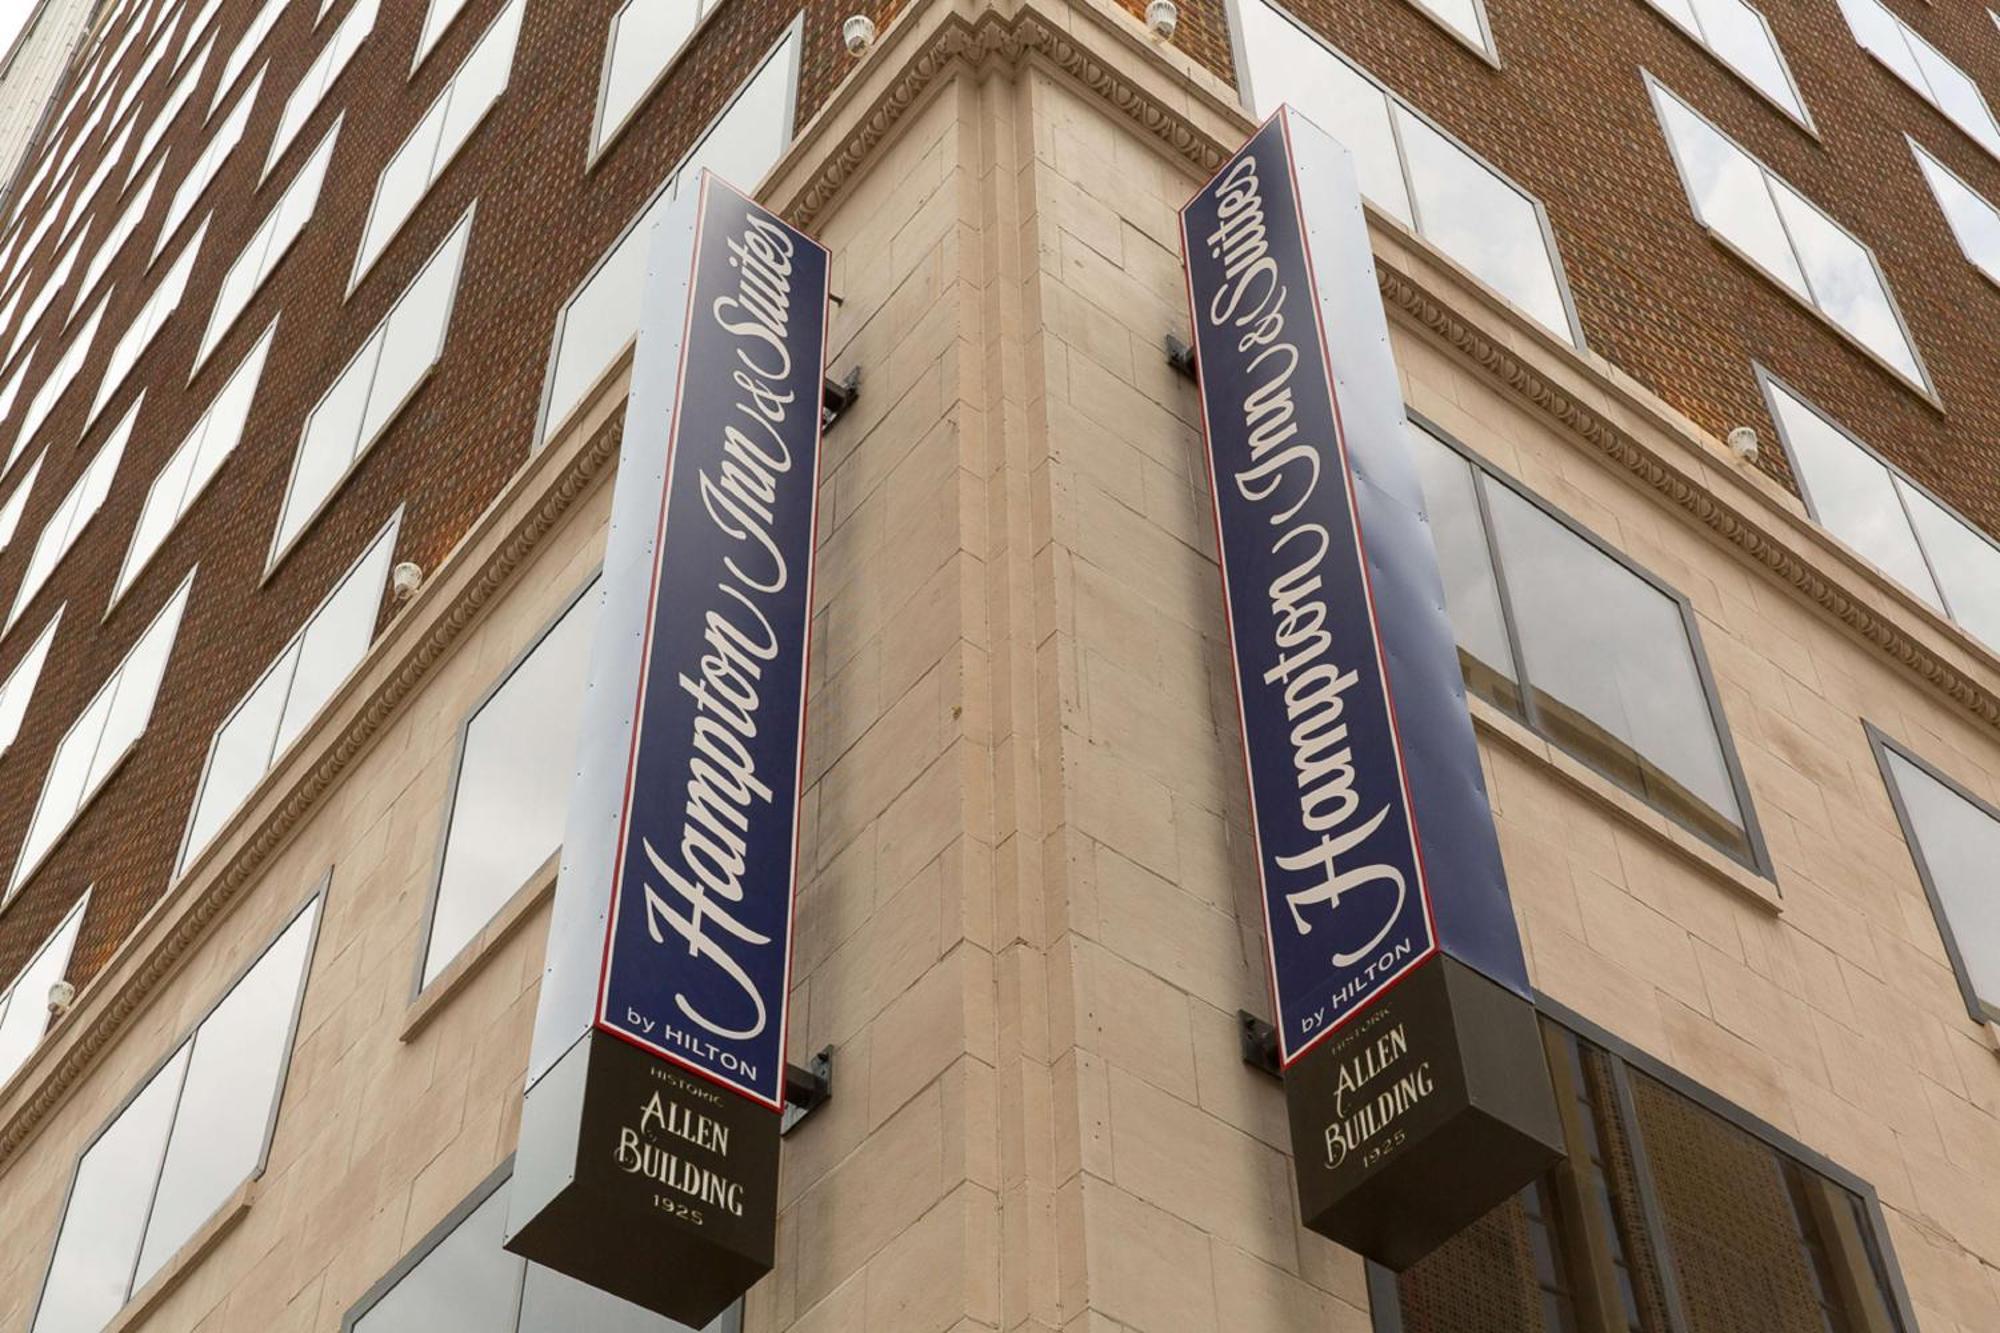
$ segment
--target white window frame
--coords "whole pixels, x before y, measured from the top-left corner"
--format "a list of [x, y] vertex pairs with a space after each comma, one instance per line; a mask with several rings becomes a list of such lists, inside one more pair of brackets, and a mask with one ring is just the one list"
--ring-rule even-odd
[[45, 449], [36, 459], [22, 479], [17, 483], [9, 497], [0, 507], [0, 550], [4, 550], [11, 545], [47, 454]]
[[[1825, 209], [1653, 75], [1642, 69], [1655, 114], [1655, 121], [1666, 144], [1691, 215], [1708, 237], [1809, 311], [1853, 349], [1934, 405], [1940, 401], [1923, 352], [1911, 329], [1875, 249], [1832, 216]], [[1703, 216], [1679, 146], [1670, 128], [1661, 101], [1668, 98], [1758, 168], [1766, 192], [1801, 275], [1804, 292], [1750, 254], [1748, 250]], [[1906, 372], [1835, 319], [1812, 292], [1809, 272], [1773, 191], [1774, 180], [1860, 249], [1870, 264], [1919, 376], [1913, 381]]]
[[[275, 317], [217, 392], [202, 415], [153, 478], [127, 548], [106, 612], [107, 617], [171, 538], [186, 515], [202, 497], [242, 442], [278, 324]], [[140, 543], [163, 481], [190, 450], [197, 460], [211, 452], [210, 430], [231, 430], [231, 437], [205, 476], [194, 477], [191, 466], [185, 487], [174, 503], [174, 514], [152, 545], [141, 551]], [[252, 377], [242, 420], [217, 424], [217, 408], [239, 389], [243, 375]]]
[[202, 57], [171, 87], [167, 98], [155, 112], [127, 175], [127, 187], [151, 158], [179, 115], [191, 99], [213, 54], [215, 39], [212, 35], [203, 49]]
[[19, 1062], [11, 1065], [0, 1063], [0, 1089], [4, 1089], [27, 1063], [53, 1026], [49, 1014], [47, 992], [38, 997], [31, 991], [23, 996], [21, 988], [43, 963], [51, 957], [51, 951], [60, 947], [60, 961], [54, 974], [57, 982], [66, 980], [83, 920], [95, 886], [85, 889], [83, 895], [68, 910], [0, 993], [0, 1028], [4, 1028], [16, 1001], [34, 1005], [42, 1016], [42, 1028]]
[[[339, 577], [270, 662], [217, 725], [212, 734], [176, 858], [172, 881], [179, 882], [191, 862], [216, 843], [234, 817], [252, 801], [259, 786], [284, 760], [362, 667], [377, 640], [384, 595], [388, 590], [403, 513], [399, 508]], [[354, 663], [325, 696], [296, 720], [291, 713], [305, 644], [324, 615], [354, 580], [376, 575], [375, 564], [380, 566], [373, 599], [375, 613], [368, 622], [368, 638], [354, 655]], [[212, 830], [195, 840], [213, 777], [216, 755], [227, 732], [281, 668], [289, 669], [261, 774], [228, 810], [219, 814]]]
[[[323, 875], [303, 904], [297, 907], [195, 1021], [180, 1032], [164, 1057], [154, 1063], [79, 1151], [71, 1167], [60, 1219], [50, 1246], [30, 1325], [39, 1320], [62, 1244], [80, 1167], [105, 1134], [120, 1123], [140, 1096], [186, 1052], [193, 1052], [204, 1028], [294, 928], [304, 927], [306, 935], [280, 1055], [269, 1092], [269, 1106], [256, 1159], [245, 1181], [258, 1179], [265, 1173], [297, 1046], [300, 1019], [313, 972], [324, 915], [324, 903], [331, 876], [330, 870]], [[168, 1131], [160, 1144], [147, 1203], [148, 1220], [141, 1225], [130, 1269], [125, 1276], [122, 1312], [145, 1284], [134, 1282], [149, 1241], [160, 1178], [173, 1151], [185, 1083], [176, 1087], [167, 1117]], [[202, 1232], [198, 1224], [189, 1238]]]
[[[459, 728], [449, 795], [443, 807], [444, 816], [430, 882], [411, 995], [416, 997], [442, 977], [478, 938], [479, 930], [450, 949], [450, 954], [437, 955], [440, 910], [446, 906], [447, 873], [452, 864], [453, 832], [459, 821], [461, 800], [466, 796], [467, 761], [480, 720], [546, 646], [571, 615], [580, 613], [587, 600], [604, 597], [601, 570], [593, 572], [580, 589], [568, 597], [467, 713]], [[493, 907], [495, 912], [528, 886], [539, 865], [526, 867], [519, 883], [497, 885]], [[562, 836], [559, 830], [549, 854], [560, 851]], [[489, 925], [495, 913], [488, 913], [486, 921]]]
[[[1919, 96], [1943, 118], [1996, 159], [2000, 159], [2000, 124], [1976, 79], [1888, 7], [1877, 0], [1837, 0], [1842, 16], [1857, 44], [1903, 85]], [[1941, 64], [1957, 72], [1978, 97], [1985, 114], [1984, 130], [1965, 125], [1940, 101], [1927, 79], [1920, 85], [1863, 41], [1861, 29], [1855, 25], [1853, 14], [1857, 6], [1868, 6], [1880, 13], [1896, 26], [1905, 44], [1905, 52], [1922, 77], [1921, 61], [1916, 54], [1915, 45], [1921, 45]]]
[[666, 57], [638, 94], [614, 123], [608, 121], [611, 74], [617, 53], [620, 28], [628, 11], [646, 0], [624, 0], [611, 15], [606, 38], [604, 55], [600, 64], [586, 171], [590, 169], [616, 146], [628, 126], [638, 117], [701, 37], [724, 0], [685, 0], [700, 7], [699, 11], [685, 38]]
[[325, 44], [286, 101], [264, 162], [260, 182], [266, 179], [289, 150], [353, 58], [374, 31], [380, 0], [358, 0], [329, 36]]
[[27, 709], [31, 703], [54, 639], [67, 608], [66, 602], [53, 614], [14, 668], [0, 684], [0, 755], [4, 755], [17, 739]]
[[223, 276], [187, 378], [192, 383], [255, 300], [266, 283], [295, 246], [317, 214], [317, 206], [344, 121], [344, 115], [336, 120], [295, 176], [269, 207], [265, 217]]
[[470, 0], [428, 0], [424, 21], [410, 68], [412, 78], [451, 29], [455, 21], [467, 6]]
[[[148, 732], [161, 687], [173, 661], [173, 652], [198, 570], [191, 570], [99, 689], [87, 702], [58, 743], [12, 869], [0, 910], [11, 902], [50, 854], [56, 850]], [[152, 683], [139, 724], [130, 741], [100, 766], [98, 752], [133, 655], [151, 643], [154, 633], [165, 633], [167, 640], [158, 678]], [[101, 699], [106, 701], [105, 716], [97, 720], [97, 734], [90, 739], [93, 754], [85, 768], [83, 784], [70, 810], [57, 822], [41, 847], [31, 853], [29, 845], [38, 827], [49, 796], [48, 783], [72, 739], [81, 739], [77, 729], [94, 714]]]
[[96, 243], [91, 261], [87, 266], [67, 321], [73, 321], [99, 282], [121, 253], [147, 212], [164, 172], [164, 160], [156, 166], [144, 185], [132, 198], [125, 211]]
[[110, 352], [104, 374], [83, 425], [86, 434], [120, 390], [163, 329], [177, 312], [187, 291], [193, 269], [204, 248], [210, 220], [205, 218], [178, 258], [167, 269]]
[[111, 295], [116, 291], [115, 283], [99, 301], [93, 313], [72, 337], [68, 347], [54, 364], [24, 412], [20, 429], [13, 443], [6, 466], [10, 466], [29, 447], [40, 430], [66, 395], [94, 348]]
[[[571, 290], [556, 314], [532, 450], [539, 451], [555, 433], [564, 428], [619, 370], [636, 341], [636, 329], [600, 367], [574, 402], [559, 408], [554, 399], [563, 354], [565, 329], [573, 308], [636, 233], [653, 222], [652, 212], [672, 196], [689, 164], [695, 160], [713, 134], [772, 61], [789, 52], [785, 110], [781, 116], [787, 145], [781, 149], [774, 163], [795, 143], [798, 87], [803, 55], [803, 12], [784, 29], [681, 158], [593, 262], [591, 267]], [[755, 182], [744, 181], [745, 188], [754, 188]]]
[[242, 141], [268, 66], [257, 73], [238, 105], [213, 132], [194, 162], [190, 165], [169, 205], [155, 243], [150, 263], [155, 263], [213, 185]]
[[[450, 336], [464, 277], [476, 212], [476, 204], [465, 211], [403, 289], [380, 322], [369, 333], [306, 416], [301, 426], [272, 539], [264, 577], [268, 579], [315, 526], [383, 436], [393, 429], [411, 403], [436, 373]], [[381, 357], [387, 351], [387, 337], [393, 320], [412, 290], [429, 274], [431, 266], [456, 245], [457, 251], [448, 299], [435, 346], [429, 362], [398, 401], [380, 415], [379, 423], [372, 432], [366, 429]], [[378, 361], [370, 371], [370, 388], [363, 400], [359, 436], [347, 465], [287, 536], [284, 531], [298, 480], [301, 457], [317, 415], [367, 356], [379, 338], [384, 346], [374, 349]]]
[[[349, 297], [357, 289], [420, 210], [425, 199], [513, 86], [512, 71], [519, 54], [519, 38], [526, 0], [510, 0], [497, 13], [408, 134], [386, 160], [376, 182], [347, 287]], [[393, 220], [370, 248], [383, 203], [383, 188], [392, 170], [434, 117], [439, 123], [439, 141], [433, 146], [424, 184], [409, 201], [402, 215]], [[488, 42], [503, 41], [508, 49], [505, 79], [465, 126], [455, 143], [446, 144], [441, 137], [453, 121], [453, 104], [466, 69], [486, 52]]]
[[[144, 400], [143, 392], [109, 435], [51, 514], [40, 533], [0, 634], [8, 633], [66, 559], [110, 495]], [[57, 532], [56, 520], [64, 519], [63, 530]]]
[[[276, 25], [290, 6], [293, 0], [269, 0], [245, 28], [225, 60], [222, 72], [204, 119], [212, 119], [217, 109], [226, 101]], [[244, 101], [254, 101], [254, 88]]]
[[1948, 178], [1986, 209], [2000, 225], [2000, 209], [1935, 154], [1926, 149], [1915, 137], [1906, 133], [1905, 137], [1919, 170], [1955, 242], [1968, 262], [1990, 282], [2000, 287], [2000, 258], [1990, 267], [1979, 260], [1968, 246], [1958, 221], [1939, 192], [1931, 171]]
[[[1544, 201], [1380, 79], [1361, 62], [1346, 53], [1277, 0], [1226, 0], [1241, 105], [1255, 113], [1256, 77], [1248, 54], [1243, 6], [1264, 3], [1276, 18], [1290, 25], [1300, 39], [1312, 43], [1383, 95], [1390, 107], [1389, 126], [1412, 218], [1408, 224], [1372, 199], [1365, 204], [1372, 213], [1421, 243], [1426, 253], [1443, 259], [1452, 271], [1459, 273], [1538, 329], [1542, 329], [1582, 351], [1588, 347], [1575, 305], [1563, 259]], [[1427, 234], [1410, 167], [1410, 158], [1393, 111], [1399, 108], [1532, 208], [1567, 327], [1559, 329], [1543, 321]]]
[[[1808, 477], [1774, 397], [1782, 393], [1817, 418], [1859, 452], [1888, 471], [1903, 525], [1909, 532], [1931, 583], [1931, 596], [1916, 588], [1906, 588], [1910, 595], [1943, 616], [1980, 644], [1988, 641], [1958, 618], [1952, 609], [1952, 597], [1937, 572], [1938, 560], [1910, 512], [1899, 486], [1916, 492], [2000, 556], [2000, 542], [1967, 519], [1953, 506], [1801, 392], [1762, 365], [1753, 363], [1753, 370], [1808, 517], [1897, 587], [1907, 587], [1902, 580], [1877, 565], [1851, 543], [1849, 536], [1822, 520]], [[2000, 642], [1986, 644], [1995, 653], [2000, 655]]]

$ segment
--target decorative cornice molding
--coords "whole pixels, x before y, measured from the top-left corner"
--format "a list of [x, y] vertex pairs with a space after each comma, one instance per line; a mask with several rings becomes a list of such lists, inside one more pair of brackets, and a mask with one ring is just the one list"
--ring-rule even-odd
[[2000, 729], [2000, 699], [1877, 612], [1789, 544], [1666, 461], [1661, 455], [1580, 401], [1465, 320], [1408, 275], [1377, 258], [1378, 285], [1390, 307], [1403, 312], [1539, 412], [1738, 549], [1780, 581], [1788, 585], [1932, 685], [1987, 725]]
[[400, 712], [471, 627], [511, 585], [540, 545], [610, 471], [622, 439], [622, 415], [612, 414], [547, 484], [541, 500], [500, 539], [490, 556], [404, 652], [354, 716], [216, 874], [203, 878], [191, 874], [179, 889], [169, 889], [168, 903], [184, 893], [198, 894], [145, 949], [101, 1010], [78, 1012], [88, 1025], [39, 1074], [32, 1093], [0, 1129], [0, 1170], [5, 1168], [157, 991], [167, 981]]
[[948, 15], [861, 116], [857, 125], [785, 209], [789, 221], [809, 229], [857, 175], [898, 121], [920, 103], [951, 67], [973, 70], [994, 63], [1013, 65], [1035, 58], [1107, 103], [1141, 132], [1206, 176], [1218, 168], [1227, 155], [1220, 142], [1195, 127], [1181, 111], [1161, 101], [1041, 15], [1027, 8], [1010, 18], [989, 10], [972, 22], [957, 14]]

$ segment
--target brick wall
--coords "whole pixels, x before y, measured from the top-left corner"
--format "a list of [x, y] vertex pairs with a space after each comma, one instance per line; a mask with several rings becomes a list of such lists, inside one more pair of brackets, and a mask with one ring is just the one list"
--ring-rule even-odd
[[[1758, 360], [1993, 533], [2000, 534], [2000, 458], [1986, 445], [2000, 433], [1992, 323], [2000, 314], [2000, 292], [1964, 259], [1903, 139], [1909, 132], [1990, 200], [2000, 200], [2000, 164], [1856, 44], [1835, 0], [1767, 0], [1762, 4], [1818, 130], [1809, 134], [1643, 0], [1484, 0], [1500, 58], [1494, 69], [1426, 17], [1412, 0], [1293, 0], [1294, 13], [1546, 203], [1588, 344], [1718, 437], [1740, 423], [1756, 426], [1764, 439], [1763, 466], [1783, 480], [1788, 469], [1750, 368]], [[1645, 68], [1874, 248], [1935, 382], [1942, 412], [1854, 348], [1804, 305], [1711, 240], [1693, 217], [1640, 77]], [[1886, 2], [2000, 102], [2000, 33], [1979, 3]], [[1230, 62], [1206, 35], [1224, 24], [1220, 0], [1191, 0], [1184, 48], [1226, 77]]]
[[[0, 587], [10, 604], [44, 521], [142, 390], [147, 397], [108, 500], [0, 649], [0, 673], [11, 670], [58, 605], [69, 605], [23, 729], [0, 769], [0, 861], [12, 864], [58, 741], [192, 564], [201, 569], [148, 733], [0, 919], [0, 976], [12, 975], [86, 887], [96, 885], [72, 970], [86, 981], [165, 891], [213, 731], [398, 505], [406, 509], [397, 555], [433, 569], [530, 453], [558, 309], [798, 10], [789, 0], [730, 0], [595, 168], [585, 171], [588, 143], [613, 0], [528, 4], [508, 90], [351, 297], [346, 282], [379, 172], [502, 6], [497, 0], [470, 0], [413, 79], [409, 68], [427, 6], [414, 0], [382, 4], [374, 30], [261, 189], [257, 179], [287, 96], [350, 6], [336, 3], [315, 28], [313, 0], [292, 0], [242, 79], [269, 65], [242, 143], [179, 232], [184, 238], [214, 213], [183, 304], [86, 436], [78, 435], [110, 350], [179, 248], [146, 273], [146, 261], [175, 186], [210, 138], [201, 121], [224, 58], [263, 0], [226, 0], [216, 20], [217, 53], [165, 145], [166, 171], [144, 221], [98, 288], [112, 293], [97, 348], [69, 393], [0, 486], [7, 494], [45, 446], [48, 455], [14, 542], [0, 556]], [[267, 582], [264, 563], [304, 417], [442, 238], [475, 200], [478, 206], [448, 345], [434, 374]], [[153, 477], [275, 314], [283, 318], [241, 446], [108, 618], [102, 613]], [[191, 385], [187, 377], [221, 277], [337, 117], [343, 125], [314, 219]], [[807, 118], [849, 59], [838, 45], [836, 5], [808, 4], [799, 114]], [[90, 242], [47, 315], [15, 419], [65, 344], [56, 339], [90, 256]], [[119, 166], [86, 225], [100, 234], [122, 213]], [[36, 284], [59, 256], [57, 227], [28, 261], [28, 282]], [[172, 70], [162, 65], [137, 103], [141, 120], [168, 94]], [[21, 228], [29, 229], [63, 182], [49, 180], [29, 202]], [[55, 129], [51, 152], [62, 153], [88, 105]], [[145, 59], [138, 41], [120, 62], [128, 74]], [[90, 150], [73, 170], [87, 176], [98, 160]], [[131, 21], [148, 21], [156, 6], [138, 3]]]

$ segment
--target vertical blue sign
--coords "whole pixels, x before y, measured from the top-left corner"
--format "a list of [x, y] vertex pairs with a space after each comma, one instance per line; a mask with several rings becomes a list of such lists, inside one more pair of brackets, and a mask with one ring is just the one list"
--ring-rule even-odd
[[1404, 416], [1351, 160], [1337, 142], [1282, 108], [1183, 210], [1181, 219], [1227, 614], [1241, 716], [1281, 1057], [1288, 1066], [1438, 952], [1448, 952], [1523, 996], [1527, 985], [1416, 472], [1404, 439]]
[[694, 260], [671, 417], [659, 427], [670, 433], [640, 653], [638, 696], [613, 861], [613, 887], [595, 1015], [596, 1026], [773, 1109], [782, 1111], [825, 346], [829, 256], [821, 246], [719, 179], [703, 173], [694, 231]]

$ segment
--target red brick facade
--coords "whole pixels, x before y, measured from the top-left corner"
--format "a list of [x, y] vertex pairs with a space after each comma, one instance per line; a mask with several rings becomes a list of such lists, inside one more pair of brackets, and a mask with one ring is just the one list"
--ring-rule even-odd
[[[142, 270], [174, 187], [210, 137], [202, 121], [221, 61], [262, 1], [225, 0], [215, 22], [219, 54], [165, 141], [167, 174], [126, 255], [109, 270], [107, 328], [83, 374], [0, 485], [3, 499], [44, 446], [48, 457], [14, 542], [0, 555], [0, 594], [12, 599], [43, 523], [142, 388], [147, 402], [106, 504], [0, 648], [0, 675], [12, 669], [58, 604], [69, 607], [19, 738], [0, 761], [0, 866], [16, 855], [58, 741], [192, 564], [201, 570], [148, 734], [0, 916], [0, 977], [10, 976], [86, 887], [96, 885], [71, 977], [87, 981], [165, 891], [212, 733], [390, 513], [405, 507], [397, 557], [434, 568], [528, 454], [534, 440], [555, 318], [565, 299], [796, 12], [791, 0], [726, 0], [614, 147], [592, 167], [585, 160], [613, 0], [529, 0], [508, 90], [353, 294], [342, 295], [378, 173], [501, 5], [471, 0], [413, 79], [408, 72], [427, 6], [419, 0], [385, 0], [372, 33], [261, 189], [256, 180], [287, 95], [350, 5], [338, 0], [316, 25], [314, 0], [291, 0], [247, 72], [269, 64], [245, 137], [182, 231], [213, 211], [208, 240], [180, 308], [85, 438], [77, 437], [111, 346], [154, 287]], [[1642, 0], [1486, 0], [1500, 62], [1488, 65], [1404, 0], [1296, 0], [1301, 16], [1546, 204], [1589, 346], [1716, 433], [1750, 423], [1765, 437], [1764, 466], [1786, 472], [1751, 369], [1762, 362], [1994, 533], [2000, 526], [2000, 400], [1993, 336], [2000, 294], [1961, 254], [1902, 140], [1907, 129], [1988, 197], [2000, 200], [2000, 165], [1858, 47], [1833, 0], [1765, 0], [1764, 6], [1814, 119], [1817, 138], [1792, 122]], [[1875, 248], [1936, 384], [1942, 411], [1879, 368], [1814, 314], [1712, 241], [1693, 218], [1646, 95], [1641, 68], [1658, 77]], [[264, 562], [303, 418], [430, 252], [475, 200], [478, 209], [449, 341], [435, 373], [267, 583]], [[100, 619], [152, 478], [271, 318], [281, 329], [242, 445], [110, 616]], [[190, 387], [186, 377], [222, 274], [337, 116], [345, 120], [313, 221]], [[2000, 99], [2000, 31], [1973, 0], [1891, 4]], [[848, 5], [806, 0], [798, 104], [802, 124], [851, 65], [838, 36]], [[1187, 0], [1176, 44], [1230, 78], [1229, 24], [1218, 0]], [[40, 322], [39, 350], [18, 402], [34, 397], [80, 283], [81, 262]], [[88, 215], [95, 235], [123, 212], [118, 169]], [[141, 124], [173, 83], [162, 65], [137, 103]], [[75, 130], [81, 111], [29, 156], [23, 180]], [[31, 285], [60, 257], [53, 232], [26, 264]], [[61, 181], [47, 181], [23, 212], [26, 231]], [[128, 75], [146, 56], [141, 41], [122, 60]], [[137, 0], [138, 19], [173, 0]]]

